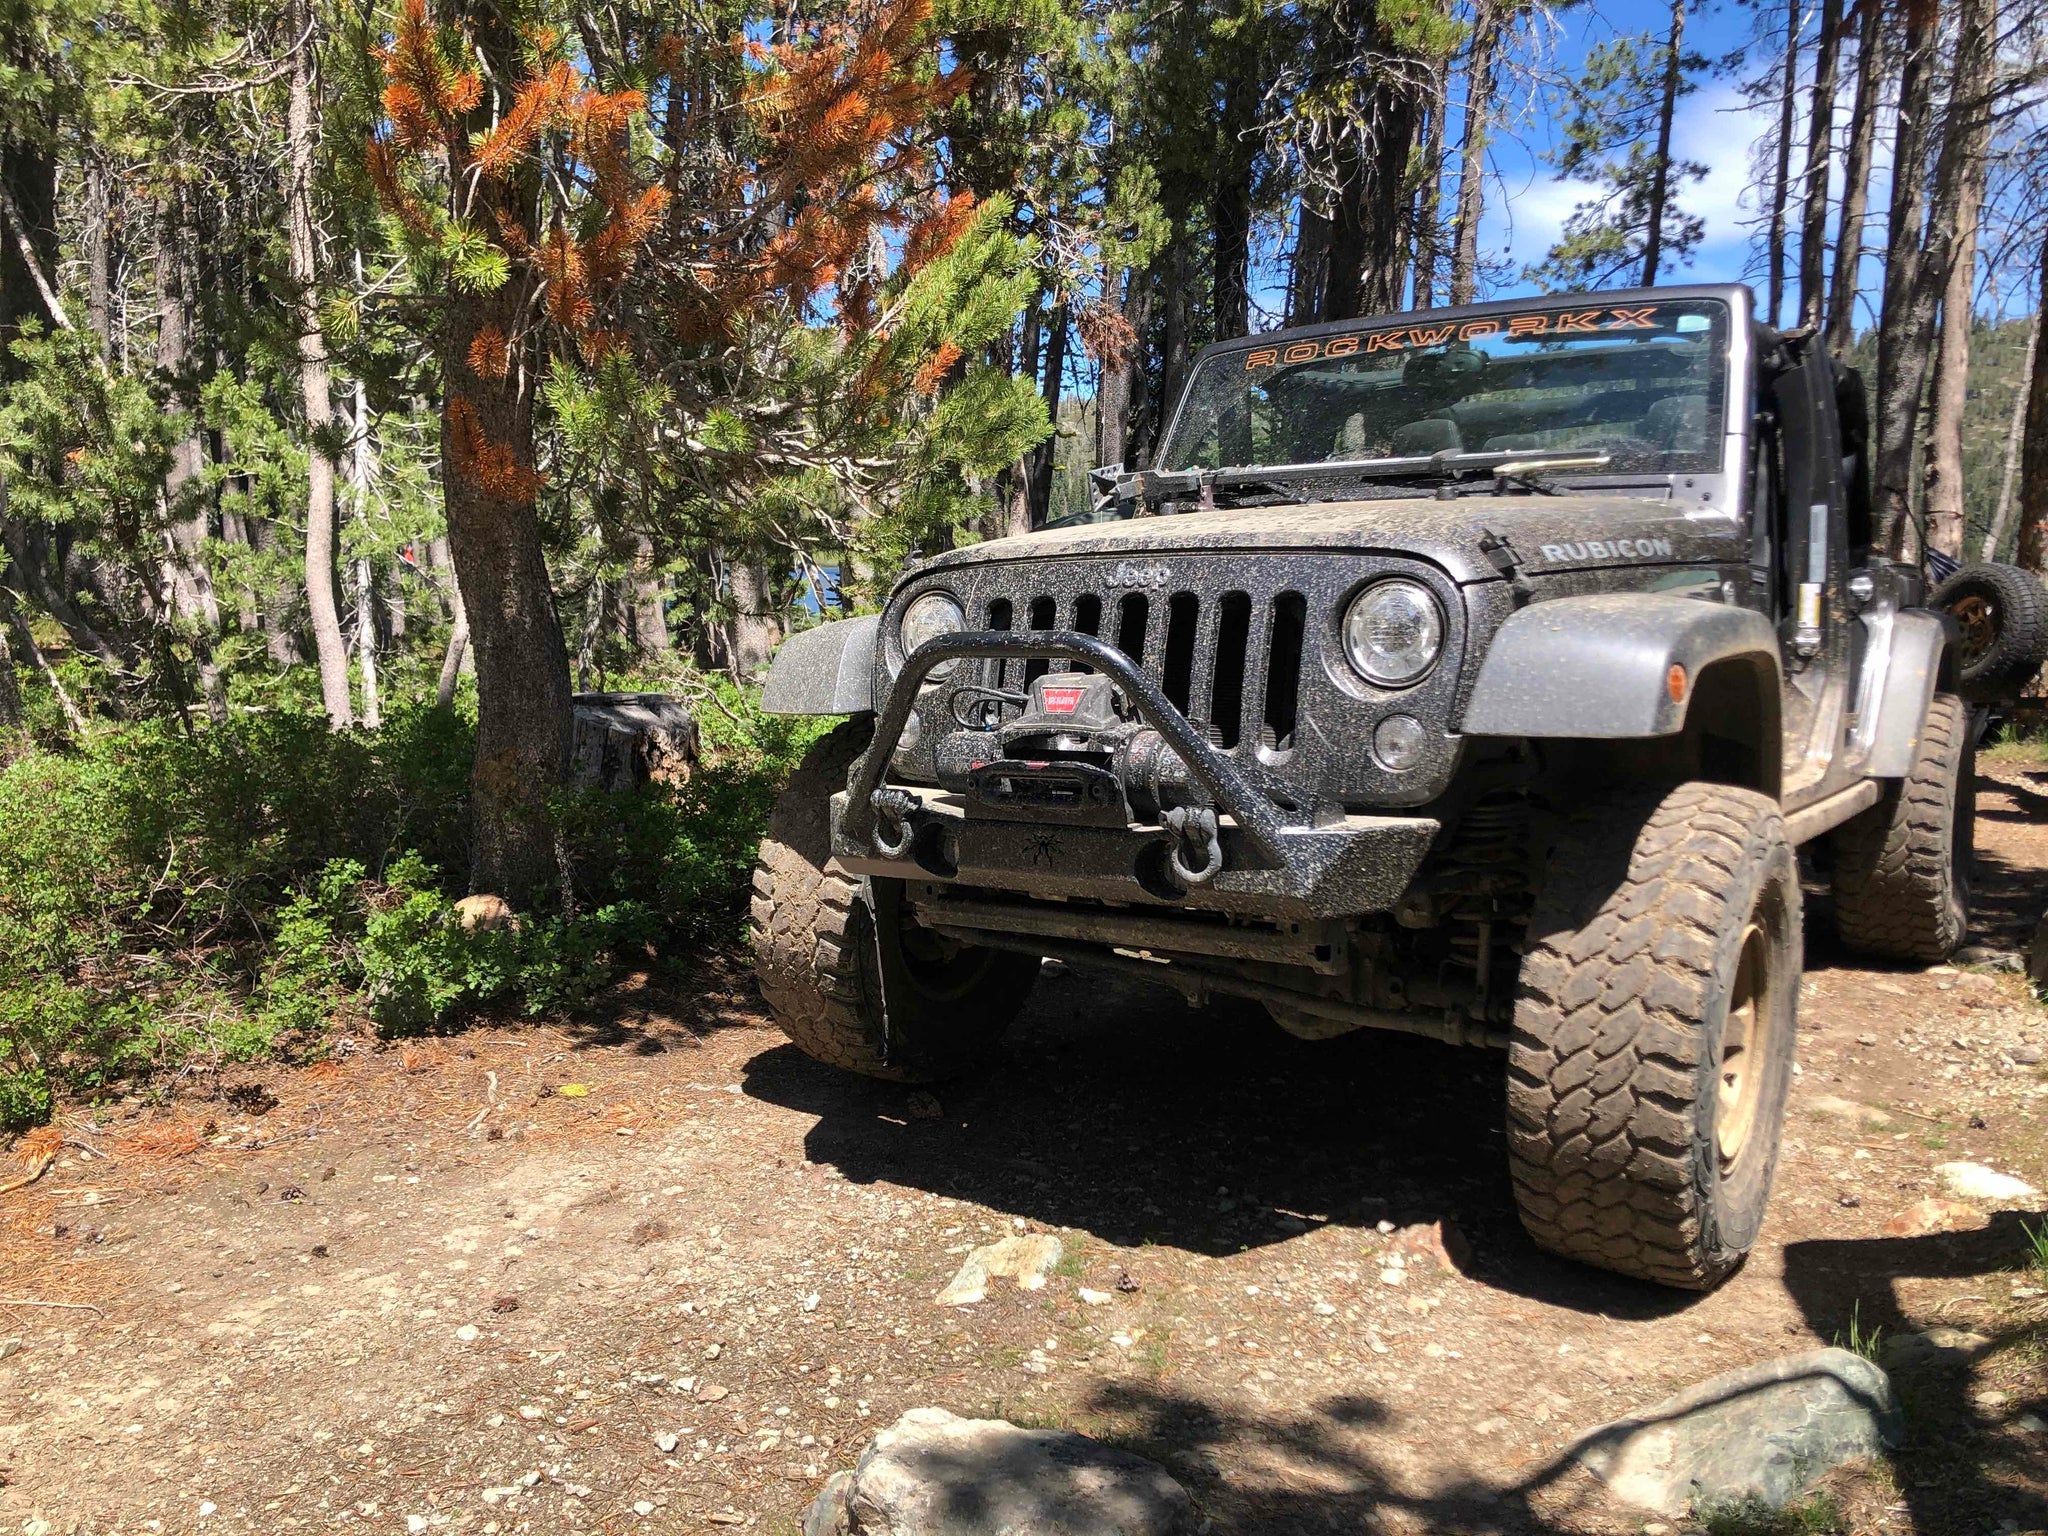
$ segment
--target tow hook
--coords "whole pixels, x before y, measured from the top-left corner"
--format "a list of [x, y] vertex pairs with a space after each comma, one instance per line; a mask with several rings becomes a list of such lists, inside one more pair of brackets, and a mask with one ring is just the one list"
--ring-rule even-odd
[[1162, 817], [1162, 823], [1174, 839], [1169, 858], [1171, 873], [1187, 888], [1206, 884], [1220, 872], [1223, 862], [1217, 815], [1213, 807], [1196, 805], [1170, 808]]
[[916, 832], [910, 821], [910, 814], [915, 802], [912, 796], [902, 789], [884, 787], [874, 791], [869, 800], [878, 816], [872, 837], [876, 849], [884, 858], [899, 859], [908, 854]]

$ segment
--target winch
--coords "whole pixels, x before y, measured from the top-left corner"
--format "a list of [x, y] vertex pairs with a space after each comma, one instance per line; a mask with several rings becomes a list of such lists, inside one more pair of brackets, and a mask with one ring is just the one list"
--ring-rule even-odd
[[1050, 810], [1099, 824], [1163, 823], [1170, 812], [1209, 801], [1182, 758], [1146, 723], [1109, 676], [1068, 672], [1043, 674], [1030, 682], [1020, 712], [991, 729], [963, 729], [949, 734], [938, 746], [934, 762], [941, 785], [999, 813], [1033, 815]]

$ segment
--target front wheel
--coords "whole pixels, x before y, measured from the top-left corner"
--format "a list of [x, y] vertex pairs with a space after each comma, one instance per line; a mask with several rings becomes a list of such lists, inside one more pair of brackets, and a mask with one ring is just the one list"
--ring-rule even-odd
[[751, 922], [758, 983], [780, 1027], [795, 1045], [817, 1060], [871, 1077], [904, 1082], [932, 1082], [968, 1071], [995, 1046], [1026, 1000], [1040, 967], [1035, 957], [958, 943], [919, 925], [904, 903], [902, 881], [852, 876], [830, 857], [828, 804], [872, 736], [870, 722], [844, 723], [815, 745], [790, 780], [771, 818], [754, 876]]
[[1524, 1227], [1547, 1250], [1624, 1274], [1686, 1289], [1707, 1290], [1739, 1266], [1757, 1237], [1772, 1183], [1793, 1062], [1802, 942], [1802, 907], [1796, 858], [1774, 800], [1748, 790], [1691, 782], [1669, 790], [1621, 793], [1583, 809], [1567, 822], [1552, 849], [1530, 925], [1509, 1053], [1508, 1136], [1512, 1179]]

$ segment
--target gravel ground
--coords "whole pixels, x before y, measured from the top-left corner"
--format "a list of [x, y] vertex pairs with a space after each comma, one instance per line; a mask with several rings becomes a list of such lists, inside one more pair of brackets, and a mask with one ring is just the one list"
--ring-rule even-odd
[[[901, 1411], [921, 1404], [1081, 1429], [1159, 1458], [1191, 1487], [1215, 1531], [1634, 1532], [1650, 1529], [1557, 1459], [1577, 1433], [1724, 1368], [1834, 1341], [1949, 1326], [1981, 1337], [1965, 1367], [1903, 1372], [1911, 1438], [1892, 1464], [1835, 1479], [1851, 1528], [1939, 1536], [2048, 1528], [2048, 1276], [2023, 1267], [2024, 1231], [2048, 1199], [1944, 1212], [1951, 1231], [1912, 1235], [1912, 1209], [1942, 1191], [1937, 1165], [1967, 1159], [2047, 1187], [2048, 1017], [2014, 976], [1959, 968], [1870, 970], [1814, 937], [1802, 1013], [1801, 1066], [1773, 1212], [1751, 1264], [1710, 1297], [1668, 1294], [1544, 1258], [1519, 1233], [1504, 1177], [1498, 1059], [1397, 1037], [1298, 1043], [1241, 1009], [1190, 1011], [1168, 995], [1049, 975], [996, 1069], [934, 1095], [840, 1077], [782, 1043], [741, 971], [708, 957], [686, 985], [638, 979], [588, 1028], [503, 1027], [223, 1079], [211, 1096], [69, 1120], [56, 1166], [0, 1203], [0, 1532], [792, 1530], [815, 1487]], [[1982, 792], [1976, 943], [2018, 945], [2048, 896], [2048, 774], [2006, 766]], [[999, 1280], [971, 1307], [933, 1302], [973, 1246], [1025, 1231], [1060, 1237], [1065, 1257], [1041, 1291]], [[1432, 1223], [1450, 1230], [1451, 1267], [1432, 1253]]]

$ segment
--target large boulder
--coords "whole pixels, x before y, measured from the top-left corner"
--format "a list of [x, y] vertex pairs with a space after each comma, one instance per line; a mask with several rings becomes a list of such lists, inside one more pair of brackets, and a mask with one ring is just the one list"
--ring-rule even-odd
[[689, 708], [671, 696], [657, 693], [583, 693], [573, 697], [570, 781], [575, 787], [617, 792], [653, 783], [687, 781], [699, 749], [699, 728]]
[[1195, 1510], [1187, 1491], [1155, 1463], [1066, 1431], [1024, 1429], [1000, 1420], [970, 1420], [930, 1407], [911, 1410], [876, 1436], [851, 1473], [836, 1473], [805, 1513], [803, 1536], [1182, 1536], [1194, 1528]]
[[1903, 1421], [1888, 1377], [1877, 1365], [1849, 1351], [1831, 1348], [1799, 1354], [1718, 1375], [1646, 1410], [1590, 1431], [1571, 1452], [1625, 1501], [1671, 1516], [1722, 1505], [1752, 1502], [1782, 1508], [1836, 1465], [1876, 1457], [1898, 1441]]

